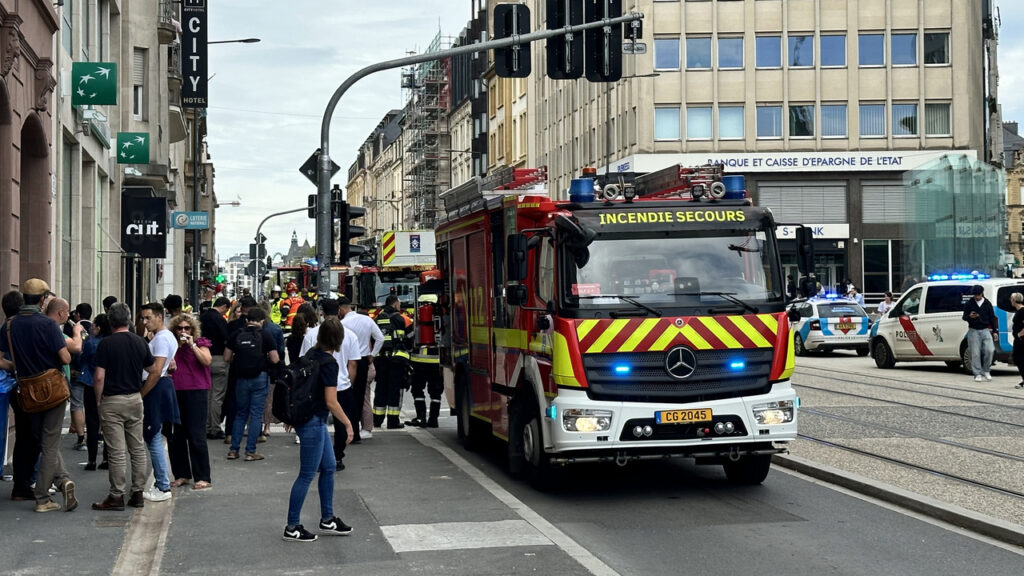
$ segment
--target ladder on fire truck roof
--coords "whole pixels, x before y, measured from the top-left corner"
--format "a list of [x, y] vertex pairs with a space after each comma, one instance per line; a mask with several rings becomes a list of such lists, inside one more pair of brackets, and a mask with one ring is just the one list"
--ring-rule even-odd
[[637, 176], [633, 183], [637, 196], [650, 199], [659, 198], [680, 197], [689, 199], [693, 197], [694, 188], [701, 188], [702, 194], [707, 194], [715, 185], [722, 186], [723, 169], [721, 165], [716, 164], [694, 167], [677, 164], [657, 171]]
[[499, 166], [483, 178], [476, 176], [467, 181], [440, 194], [449, 218], [455, 218], [476, 210], [483, 206], [490, 199], [503, 197], [515, 192], [528, 193], [535, 195], [547, 195], [547, 167], [514, 169], [508, 166]]

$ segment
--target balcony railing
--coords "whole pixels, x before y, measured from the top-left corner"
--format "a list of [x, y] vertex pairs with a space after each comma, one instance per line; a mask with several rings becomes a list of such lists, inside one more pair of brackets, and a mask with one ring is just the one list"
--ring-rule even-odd
[[174, 90], [181, 87], [183, 80], [181, 56], [181, 47], [179, 42], [173, 42], [168, 47], [168, 82], [170, 90]]
[[159, 10], [157, 26], [159, 42], [162, 44], [170, 44], [176, 39], [178, 29], [176, 19], [175, 2], [172, 0], [159, 0]]

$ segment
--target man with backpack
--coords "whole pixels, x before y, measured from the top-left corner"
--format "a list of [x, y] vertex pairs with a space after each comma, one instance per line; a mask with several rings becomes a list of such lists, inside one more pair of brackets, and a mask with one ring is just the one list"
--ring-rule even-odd
[[232, 365], [233, 370], [237, 376], [235, 404], [236, 410], [227, 460], [238, 459], [242, 435], [248, 422], [249, 428], [246, 444], [245, 462], [256, 461], [265, 458], [256, 452], [256, 443], [261, 430], [263, 413], [269, 389], [268, 366], [277, 364], [280, 359], [272, 337], [262, 329], [267, 314], [257, 306], [247, 310], [246, 325], [233, 334], [227, 343], [224, 355], [226, 361]]

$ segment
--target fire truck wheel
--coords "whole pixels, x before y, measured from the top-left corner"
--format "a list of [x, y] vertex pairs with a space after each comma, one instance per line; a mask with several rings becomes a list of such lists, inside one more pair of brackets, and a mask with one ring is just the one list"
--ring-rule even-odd
[[464, 383], [464, 379], [460, 377], [461, 384], [456, 388], [457, 402], [458, 408], [456, 412], [458, 439], [468, 451], [479, 451], [485, 446], [488, 431], [484, 429], [483, 423], [471, 417], [472, 397], [468, 385]]
[[544, 445], [542, 421], [537, 404], [532, 395], [526, 395], [513, 403], [510, 416], [509, 445], [508, 457], [510, 473], [515, 477], [526, 477], [535, 488], [542, 491], [556, 490], [561, 484], [565, 469], [551, 464], [549, 455], [544, 451]]
[[749, 485], [761, 484], [765, 479], [770, 469], [771, 459], [771, 455], [749, 455], [740, 457], [738, 461], [727, 461], [723, 463], [723, 468], [727, 478], [731, 482], [736, 484]]

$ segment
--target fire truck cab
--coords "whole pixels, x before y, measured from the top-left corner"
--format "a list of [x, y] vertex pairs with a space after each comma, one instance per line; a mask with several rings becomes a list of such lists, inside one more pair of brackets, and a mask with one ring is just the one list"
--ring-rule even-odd
[[504, 440], [511, 474], [528, 476], [542, 487], [556, 478], [560, 466], [578, 462], [608, 461], [623, 465], [634, 460], [675, 456], [690, 457], [702, 464], [722, 464], [730, 481], [759, 484], [768, 474], [771, 454], [782, 452], [797, 433], [797, 399], [789, 380], [794, 365], [792, 338], [784, 311], [785, 287], [771, 210], [752, 206], [744, 190], [724, 190], [720, 168], [711, 167], [713, 184], [693, 184], [693, 170], [673, 166], [623, 186], [608, 185], [595, 197], [592, 183], [574, 181], [570, 202], [552, 200], [546, 193], [544, 169], [499, 171], [485, 180], [475, 179], [442, 195], [448, 215], [436, 232], [437, 261], [442, 276], [440, 353], [450, 405], [457, 418], [459, 436], [468, 448], [480, 447], [493, 436]]

